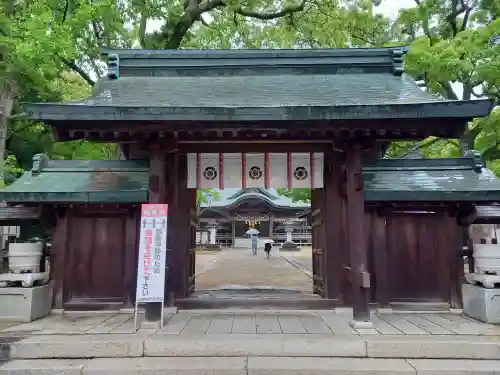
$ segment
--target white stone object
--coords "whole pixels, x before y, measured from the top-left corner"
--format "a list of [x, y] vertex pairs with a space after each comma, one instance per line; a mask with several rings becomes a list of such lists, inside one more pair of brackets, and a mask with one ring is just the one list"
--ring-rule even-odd
[[489, 289], [493, 289], [496, 285], [500, 285], [500, 275], [496, 275], [477, 273], [471, 273], [473, 274], [469, 274], [465, 275], [467, 282], [473, 285], [479, 284], [483, 287]]
[[462, 284], [463, 306], [463, 310], [466, 315], [486, 323], [500, 323], [500, 289], [487, 289], [479, 286], [468, 284]]
[[21, 322], [29, 322], [41, 318], [50, 314], [52, 302], [52, 288], [50, 284], [40, 286], [31, 288], [0, 288], [0, 319]]
[[214, 228], [210, 228], [210, 244], [215, 244], [216, 242], [216, 234], [217, 230], [214, 226]]
[[286, 232], [286, 242], [291, 243], [289, 242], [293, 242], [292, 237], [292, 231], [294, 230], [290, 229], [287, 229]]
[[9, 251], [8, 255], [9, 263], [9, 269], [14, 273], [21, 273], [21, 271], [28, 271], [34, 273], [38, 273], [40, 269], [40, 261], [42, 256], [43, 248], [43, 243], [10, 243], [9, 246]]
[[500, 275], [500, 244], [474, 244], [473, 252], [473, 256], [475, 261], [475, 267], [478, 273], [492, 273]]
[[8, 283], [21, 282], [22, 288], [29, 288], [33, 286], [37, 281], [42, 285], [48, 283], [49, 279], [49, 271], [41, 273], [22, 273], [24, 274], [10, 273], [0, 274], [0, 288], [4, 288], [8, 286]]

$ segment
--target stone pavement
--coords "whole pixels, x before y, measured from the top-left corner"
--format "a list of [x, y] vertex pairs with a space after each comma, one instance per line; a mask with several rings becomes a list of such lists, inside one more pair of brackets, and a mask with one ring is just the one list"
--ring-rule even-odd
[[[312, 294], [312, 281], [311, 276], [301, 270], [282, 257], [283, 253], [279, 253], [277, 250], [273, 251], [270, 259], [265, 259], [264, 252], [260, 249], [257, 255], [253, 255], [250, 249], [225, 249], [218, 255], [207, 255], [202, 252], [197, 254], [197, 270], [201, 268], [196, 277], [196, 291], [223, 289], [236, 289], [241, 288], [258, 289], [294, 290], [299, 292]], [[307, 259], [307, 252], [303, 255]]]
[[353, 330], [348, 324], [350, 317], [349, 310], [339, 309], [335, 311], [181, 311], [169, 319], [162, 332], [155, 330], [142, 330], [132, 334], [133, 323], [131, 314], [107, 314], [82, 316], [54, 315], [35, 322], [13, 325], [0, 331], [0, 375], [31, 374], [43, 375], [68, 374], [235, 375], [264, 375], [408, 374], [447, 375], [500, 374], [500, 327], [481, 323], [460, 315], [448, 313], [394, 314], [373, 314], [374, 330]]
[[[169, 317], [162, 331], [152, 330], [140, 331], [136, 334], [173, 335], [182, 336], [189, 335], [206, 336], [224, 334], [244, 334], [267, 335], [272, 334], [281, 336], [302, 334], [307, 335], [321, 334], [332, 337], [340, 335], [359, 336], [406, 336], [484, 336], [497, 335], [500, 341], [500, 326], [483, 323], [459, 314], [447, 313], [402, 313], [372, 314], [373, 329], [354, 329], [349, 326], [351, 315], [348, 309], [336, 309], [335, 311], [325, 310], [282, 310], [278, 311], [266, 310], [237, 310], [233, 311], [217, 310], [193, 310], [181, 311]], [[13, 337], [45, 335], [70, 335], [133, 334], [133, 314], [105, 314], [79, 315], [53, 315], [30, 323], [10, 324], [0, 331], [0, 337]]]

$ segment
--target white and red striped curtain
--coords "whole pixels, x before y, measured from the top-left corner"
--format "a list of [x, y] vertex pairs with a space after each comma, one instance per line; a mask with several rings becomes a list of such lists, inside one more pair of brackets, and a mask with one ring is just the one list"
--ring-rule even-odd
[[199, 153], [197, 154], [188, 154], [188, 188], [291, 188], [323, 188], [323, 153], [317, 153]]

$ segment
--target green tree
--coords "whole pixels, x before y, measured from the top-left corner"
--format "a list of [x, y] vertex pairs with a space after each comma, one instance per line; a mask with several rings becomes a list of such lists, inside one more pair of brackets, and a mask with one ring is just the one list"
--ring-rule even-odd
[[285, 189], [287, 188], [278, 188], [277, 191], [279, 195], [285, 196], [289, 198], [294, 202], [301, 202], [310, 203], [311, 201], [311, 189], [305, 188]]
[[[65, 145], [53, 144], [50, 130], [40, 124], [26, 121], [23, 117], [20, 102], [31, 101], [35, 102], [72, 100], [87, 97], [94, 82], [91, 77], [102, 74], [102, 68], [99, 64], [98, 46], [110, 46], [125, 47], [131, 45], [131, 35], [125, 26], [129, 19], [123, 3], [110, 0], [95, 0], [91, 2], [75, 0], [49, 0], [25, 1], [3, 0], [3, 11], [0, 16], [0, 104], [8, 103], [9, 110], [2, 112], [7, 116], [2, 116], [0, 127], [0, 160], [7, 158], [6, 168], [10, 179], [19, 171], [15, 168], [25, 169], [31, 167], [31, 157], [38, 152], [46, 152], [54, 158], [105, 158], [117, 146], [109, 145], [94, 145], [84, 142]], [[0, 164], [0, 169], [3, 173], [4, 169]]]
[[[403, 39], [411, 44], [406, 60], [406, 72], [422, 82], [426, 89], [447, 99], [457, 100], [467, 100], [486, 96], [494, 99], [497, 104], [500, 98], [500, 45], [493, 43], [495, 36], [500, 35], [500, 0], [455, 0], [451, 1], [437, 0], [415, 0], [416, 6], [401, 12], [394, 27], [399, 29]], [[500, 111], [496, 108], [488, 118], [476, 119], [470, 123], [462, 139], [456, 140], [428, 139], [422, 142], [403, 142], [393, 143], [388, 153], [388, 157], [399, 157], [419, 147], [425, 156], [458, 156], [467, 149], [474, 148], [479, 150], [487, 162], [499, 173], [500, 169], [496, 165], [500, 155]], [[458, 87], [462, 90], [454, 90], [453, 86]]]
[[197, 206], [199, 207], [203, 204], [207, 204], [212, 201], [219, 201], [221, 197], [220, 192], [216, 190], [209, 188], [206, 188], [202, 189], [197, 189]]

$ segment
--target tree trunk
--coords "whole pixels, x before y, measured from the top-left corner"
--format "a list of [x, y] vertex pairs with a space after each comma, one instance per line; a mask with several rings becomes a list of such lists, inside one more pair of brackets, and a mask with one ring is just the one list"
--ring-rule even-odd
[[5, 172], [5, 152], [6, 140], [8, 125], [8, 121], [12, 111], [13, 101], [7, 93], [3, 93], [2, 97], [0, 100], [0, 163], [0, 186], [4, 186]]

